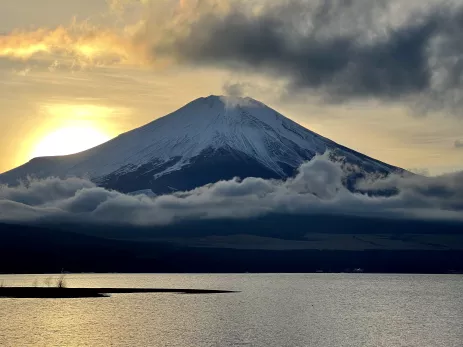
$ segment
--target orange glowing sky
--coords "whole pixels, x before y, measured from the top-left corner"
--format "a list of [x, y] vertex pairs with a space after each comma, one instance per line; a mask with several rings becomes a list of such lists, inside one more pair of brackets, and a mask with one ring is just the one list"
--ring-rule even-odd
[[169, 42], [169, 35], [183, 35], [188, 29], [185, 23], [194, 22], [197, 14], [208, 3], [220, 12], [227, 1], [171, 0], [68, 0], [0, 0], [0, 105], [0, 172], [6, 171], [37, 156], [68, 154], [84, 150], [175, 110], [195, 98], [212, 94], [223, 94], [224, 86], [230, 83], [252, 83], [263, 87], [246, 89], [248, 95], [265, 103], [310, 129], [354, 149], [389, 163], [409, 169], [426, 170], [432, 174], [463, 169], [463, 150], [455, 145], [463, 136], [463, 123], [461, 119], [436, 111], [424, 117], [412, 116], [408, 107], [399, 103], [385, 103], [373, 101], [353, 102], [346, 104], [325, 104], [308, 95], [305, 99], [286, 99], [278, 96], [278, 88], [286, 81], [252, 71], [238, 71], [212, 65], [183, 65], [178, 57], [153, 55], [152, 45]]

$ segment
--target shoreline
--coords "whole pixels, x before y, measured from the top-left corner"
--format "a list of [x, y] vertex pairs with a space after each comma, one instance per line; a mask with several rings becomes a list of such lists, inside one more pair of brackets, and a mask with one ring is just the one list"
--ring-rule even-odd
[[208, 289], [195, 289], [155, 288], [71, 288], [49, 287], [0, 287], [0, 298], [89, 298], [108, 297], [112, 294], [124, 294], [147, 293], [160, 293], [183, 294], [193, 295], [194, 294], [219, 294], [236, 293], [236, 291], [232, 291]]

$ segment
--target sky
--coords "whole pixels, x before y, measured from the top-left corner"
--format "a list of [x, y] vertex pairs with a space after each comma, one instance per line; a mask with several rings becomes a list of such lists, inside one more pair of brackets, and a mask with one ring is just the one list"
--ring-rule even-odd
[[304, 126], [339, 143], [393, 165], [431, 175], [463, 170], [463, 40], [460, 35], [463, 24], [463, 1], [411, 0], [407, 1], [333, 0], [242, 0], [0, 0], [0, 172], [6, 171], [39, 155], [65, 154], [87, 148], [174, 111], [195, 98], [213, 94], [220, 95], [249, 96], [261, 101]]

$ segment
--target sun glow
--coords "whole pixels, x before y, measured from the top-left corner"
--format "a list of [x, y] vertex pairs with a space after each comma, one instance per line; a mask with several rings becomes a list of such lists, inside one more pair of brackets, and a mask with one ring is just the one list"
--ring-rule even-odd
[[127, 114], [127, 109], [88, 104], [44, 104], [40, 106], [39, 111], [48, 121], [38, 128], [36, 133], [30, 137], [27, 160], [38, 157], [66, 155], [77, 153], [99, 145], [109, 140], [121, 131], [115, 128], [113, 120]]
[[50, 156], [65, 155], [77, 153], [96, 146], [108, 141], [110, 137], [97, 129], [83, 126], [84, 127], [69, 127], [61, 128], [45, 136], [35, 147], [32, 154], [33, 158], [37, 157]]

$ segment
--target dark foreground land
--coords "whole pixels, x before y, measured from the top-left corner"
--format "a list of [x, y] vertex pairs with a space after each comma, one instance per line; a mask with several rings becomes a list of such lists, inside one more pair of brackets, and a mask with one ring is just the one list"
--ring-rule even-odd
[[47, 287], [0, 287], [0, 298], [79, 298], [102, 297], [107, 297], [111, 294], [136, 293], [164, 293], [187, 294], [217, 294], [234, 293], [232, 291], [201, 289], [166, 289], [158, 288], [154, 289], [142, 288], [69, 288]]
[[27, 226], [0, 224], [0, 273], [60, 273], [62, 269], [70, 272], [171, 273], [284, 272], [349, 272], [358, 269], [371, 273], [463, 273], [463, 224], [411, 221], [401, 221], [325, 216], [312, 217], [296, 216], [271, 216], [252, 220], [239, 220], [194, 222], [163, 227], [137, 228], [129, 226], [55, 225]]

